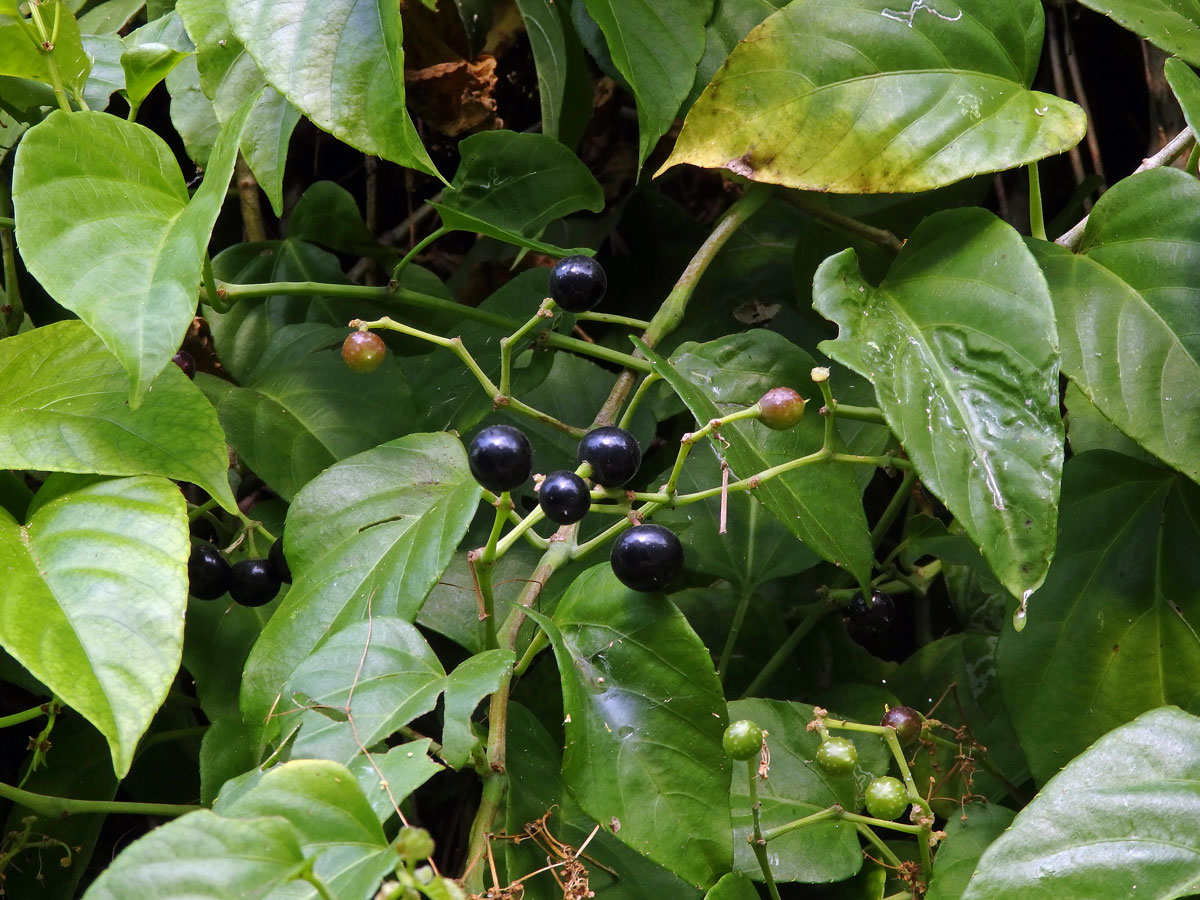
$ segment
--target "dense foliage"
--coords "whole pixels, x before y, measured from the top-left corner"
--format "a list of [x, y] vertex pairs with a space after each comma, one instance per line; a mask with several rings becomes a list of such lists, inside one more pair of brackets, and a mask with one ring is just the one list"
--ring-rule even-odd
[[[1200, 891], [1200, 380], [1200, 78], [1200, 1], [912, 0], [677, 0], [0, 0], [0, 716], [1, 895], [23, 898], [410, 900], [868, 898], [1176, 898]], [[1120, 102], [1080, 67], [1071, 33], [1099, 35], [1110, 69], [1131, 54], [1179, 125], [1105, 184], [1104, 154], [1147, 138], [1095, 127]]]

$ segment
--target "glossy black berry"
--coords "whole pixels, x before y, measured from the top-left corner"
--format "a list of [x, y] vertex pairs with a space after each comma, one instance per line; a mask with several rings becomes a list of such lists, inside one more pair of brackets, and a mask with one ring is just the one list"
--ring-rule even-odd
[[346, 365], [353, 371], [359, 374], [369, 374], [377, 370], [383, 363], [386, 353], [386, 345], [378, 335], [369, 331], [353, 331], [344, 341], [341, 352]]
[[172, 361], [184, 372], [189, 379], [194, 378], [196, 370], [196, 364], [194, 359], [188, 351], [180, 350], [174, 354]]
[[283, 552], [283, 542], [281, 536], [272, 545], [268, 553], [268, 559], [278, 577], [282, 582], [290, 584], [292, 580], [291, 572]]
[[470, 471], [478, 483], [495, 494], [513, 490], [526, 482], [532, 473], [532, 448], [526, 436], [517, 428], [507, 425], [493, 425], [483, 429], [472, 439], [467, 452]]
[[195, 597], [205, 600], [213, 600], [223, 595], [229, 590], [231, 583], [231, 568], [214, 545], [202, 541], [193, 544], [188, 563], [189, 591]]
[[683, 551], [681, 543], [673, 532], [662, 526], [651, 524], [644, 524], [633, 527], [619, 535], [612, 547], [610, 561], [613, 572], [624, 585], [636, 591], [649, 592], [660, 590], [678, 575], [683, 565]]
[[584, 312], [592, 310], [601, 302], [607, 287], [607, 276], [600, 264], [591, 257], [577, 255], [564, 258], [555, 265], [549, 277], [549, 292], [551, 297], [562, 309], [572, 312]]
[[880, 634], [888, 629], [894, 620], [895, 608], [892, 596], [876, 589], [872, 594], [869, 602], [862, 597], [861, 593], [856, 595], [845, 610], [845, 621], [851, 638], [860, 643]]
[[591, 501], [589, 489], [583, 479], [572, 471], [562, 470], [546, 475], [538, 491], [538, 501], [547, 519], [561, 525], [573, 524], [583, 519], [589, 509]]
[[637, 441], [631, 433], [615, 426], [605, 426], [593, 430], [583, 437], [578, 446], [578, 459], [579, 463], [588, 462], [591, 466], [591, 478], [598, 484], [611, 488], [621, 486], [634, 477], [641, 463], [641, 450]]
[[922, 717], [915, 709], [905, 706], [898, 706], [890, 709], [883, 715], [880, 724], [885, 727], [890, 726], [896, 729], [898, 740], [902, 746], [910, 745], [916, 741], [920, 735], [922, 728]]
[[280, 589], [281, 580], [269, 560], [261, 558], [240, 560], [231, 567], [231, 583], [229, 589], [230, 596], [241, 605], [249, 607], [256, 607], [264, 605], [274, 599]]

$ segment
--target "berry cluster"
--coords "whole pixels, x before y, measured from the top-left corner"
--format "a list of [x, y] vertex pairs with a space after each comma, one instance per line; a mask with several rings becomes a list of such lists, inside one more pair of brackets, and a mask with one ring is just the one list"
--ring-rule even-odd
[[[614, 573], [621, 582], [631, 589], [647, 592], [660, 590], [678, 575], [683, 566], [683, 549], [678, 539], [670, 530], [658, 525], [642, 524], [623, 532], [611, 547], [610, 562]], [[467, 455], [470, 471], [478, 483], [495, 494], [511, 491], [523, 485], [533, 473], [533, 453], [529, 440], [519, 429], [508, 425], [491, 425], [478, 432], [468, 446]], [[633, 478], [641, 464], [641, 449], [634, 435], [613, 425], [592, 429], [578, 444], [577, 458], [580, 464], [588, 463], [592, 480], [607, 488], [621, 487]], [[591, 494], [587, 482], [575, 472], [560, 469], [545, 476], [538, 490], [538, 502], [545, 517], [556, 524], [567, 525], [581, 521], [591, 507]]]
[[281, 537], [275, 541], [266, 558], [247, 558], [230, 565], [216, 546], [206, 541], [195, 541], [188, 563], [189, 589], [191, 595], [203, 600], [214, 600], [228, 593], [237, 604], [249, 607], [262, 606], [274, 599], [283, 582], [291, 583], [291, 573], [283, 553]]

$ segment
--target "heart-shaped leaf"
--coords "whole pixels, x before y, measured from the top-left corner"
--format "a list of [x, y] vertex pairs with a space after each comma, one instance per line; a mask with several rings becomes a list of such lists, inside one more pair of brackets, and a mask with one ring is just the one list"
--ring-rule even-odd
[[92, 327], [131, 375], [130, 406], [138, 407], [157, 374], [169, 364], [194, 316], [208, 240], [227, 191], [240, 138], [250, 107], [245, 104], [223, 129], [207, 165], [205, 179], [190, 201], [174, 152], [153, 131], [104, 113], [56, 111], [26, 134], [15, 156], [13, 195], [18, 241], [28, 269], [53, 297]]
[[292, 671], [330, 636], [349, 624], [365, 619], [368, 607], [374, 616], [395, 616], [411, 621], [451, 558], [476, 511], [481, 489], [469, 473], [463, 445], [450, 434], [412, 434], [335, 464], [305, 486], [290, 506], [284, 544], [293, 574], [293, 585], [251, 652], [244, 674], [241, 703], [244, 717], [256, 730], [265, 727], [266, 717]]
[[729, 869], [732, 852], [728, 811], [730, 764], [720, 743], [726, 721], [724, 701], [709, 653], [673, 604], [661, 595], [636, 594], [619, 584], [607, 563], [581, 573], [558, 606], [554, 621], [530, 611], [552, 640], [562, 680], [566, 738], [562, 778], [585, 812], [600, 823], [620, 822], [616, 837], [695, 886], [708, 886]]
[[1024, 632], [1003, 631], [997, 656], [998, 674], [1015, 728], [1035, 778], [1043, 782], [1106, 731], [1166, 701], [1192, 706], [1196, 693], [1195, 671], [1200, 671], [1200, 575], [1194, 562], [1200, 554], [1200, 487], [1168, 471], [1106, 451], [1093, 451], [1073, 458], [1066, 468], [1057, 556]]
[[0, 341], [0, 456], [0, 467], [114, 475], [154, 474], [198, 484], [230, 511], [237, 508], [227, 477], [228, 459], [224, 437], [212, 407], [176, 366], [170, 366], [157, 377], [144, 405], [133, 411], [127, 402], [130, 380], [116, 358], [106, 350], [97, 336], [81, 322], [69, 321], [47, 325]]
[[916, 229], [878, 288], [864, 280], [851, 249], [829, 258], [819, 268], [814, 283], [814, 309], [839, 324], [839, 338], [819, 345], [829, 356], [868, 377], [875, 386], [879, 404], [924, 482], [950, 509], [979, 548], [1004, 586], [1019, 598], [1041, 585], [1053, 553], [1064, 435], [1058, 404], [1058, 352], [1054, 313], [1043, 275], [1014, 229], [980, 208], [934, 213]]
[[1079, 0], [1082, 5], [1111, 18], [1118, 24], [1194, 65], [1200, 65], [1200, 36], [1197, 32], [1197, 25], [1200, 21], [1200, 2], [1196, 0]]
[[1184, 173], [1173, 169], [1155, 169], [1122, 180], [1103, 196], [1091, 213], [1077, 256], [1052, 244], [1030, 242], [1049, 282], [1061, 329], [1063, 371], [1113, 424], [1151, 453], [1200, 483], [1200, 448], [1196, 439], [1196, 422], [1200, 420], [1200, 288], [1194, 274], [1200, 262], [1200, 224], [1194, 214], [1200, 199], [1200, 184]]
[[[115, 771], [120, 778], [128, 772], [136, 745], [163, 701], [180, 665], [187, 590], [185, 565], [189, 550], [184, 501], [178, 489], [164, 478], [142, 477], [92, 482], [57, 476], [61, 493], [40, 503], [36, 496], [28, 521], [22, 524], [0, 508], [0, 571], [5, 571], [5, 588], [0, 597], [0, 644], [47, 687], [96, 726], [109, 742]], [[48, 481], [40, 493], [55, 493]]]
[[[642, 351], [687, 405], [698, 422], [703, 423], [757, 402], [770, 388], [782, 386], [804, 389], [814, 364], [810, 355], [774, 332], [757, 329], [700, 345], [683, 344], [668, 363], [641, 344]], [[851, 465], [838, 463], [824, 463], [801, 468], [764, 482], [754, 491], [758, 500], [816, 554], [847, 569], [861, 583], [868, 581], [872, 556], [869, 533]], [[823, 427], [819, 418], [809, 414], [793, 429], [777, 433], [758, 423], [737, 422], [723, 429], [717, 452], [729, 461], [734, 478], [747, 478], [776, 465], [816, 452], [823, 443]]]
[[360, 151], [440, 177], [428, 156], [405, 107], [403, 36], [398, 4], [380, 0], [361, 2], [354, 0], [247, 0], [228, 5], [228, 15], [234, 32], [269, 82], [316, 125]]
[[725, 169], [747, 178], [796, 188], [843, 193], [916, 192], [950, 184], [975, 174], [998, 171], [1062, 152], [1082, 139], [1086, 120], [1080, 107], [1052, 95], [1028, 90], [1039, 54], [1043, 25], [1041, 4], [1034, 0], [961, 0], [955, 5], [920, 3], [901, 13], [890, 0], [842, 0], [822, 3], [792, 3], [763, 21], [737, 48], [690, 111], [675, 148], [660, 172], [679, 163]]
[[1194, 849], [1200, 845], [1200, 818], [1194, 813], [1200, 800], [1200, 719], [1172, 706], [1150, 711], [1105, 735], [1058, 774], [985, 852], [962, 900], [1013, 900], [1050, 895], [1059, 900], [1142, 897], [1152, 900], [1173, 900], [1200, 891], [1200, 859]]

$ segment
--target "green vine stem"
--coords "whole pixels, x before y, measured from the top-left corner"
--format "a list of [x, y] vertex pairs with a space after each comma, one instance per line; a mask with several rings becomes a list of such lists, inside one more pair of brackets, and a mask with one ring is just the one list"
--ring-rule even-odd
[[468, 559], [479, 595], [480, 605], [479, 615], [485, 624], [485, 645], [487, 649], [497, 649], [498, 641], [495, 620], [494, 597], [492, 578], [493, 570], [498, 557], [497, 546], [504, 524], [513, 505], [509, 493], [503, 492], [495, 505], [495, 516], [492, 528], [485, 546], [479, 550], [468, 553]]
[[49, 704], [45, 703], [7, 716], [0, 717], [0, 729], [14, 726], [34, 719], [47, 714]]
[[905, 472], [900, 484], [883, 513], [872, 530], [870, 536], [873, 547], [877, 549], [899, 514], [907, 505], [918, 477], [915, 470], [910, 469]]
[[1040, 182], [1040, 176], [1037, 162], [1033, 161], [1027, 165], [1029, 181], [1029, 204], [1030, 232], [1032, 237], [1043, 241], [1047, 239], [1043, 209], [1043, 203]]
[[843, 231], [872, 243], [893, 254], [898, 254], [904, 242], [888, 230], [876, 228], [851, 217], [836, 212], [828, 208], [824, 202], [807, 193], [796, 191], [786, 191], [781, 194], [782, 199], [806, 213]]
[[295, 876], [296, 880], [304, 881], [313, 887], [321, 900], [336, 900], [329, 888], [325, 883], [315, 872], [313, 868], [314, 860], [309, 860], [303, 870]]
[[625, 326], [642, 330], [647, 329], [650, 325], [649, 321], [614, 314], [590, 312], [575, 313], [576, 321], [588, 321]]
[[[306, 295], [390, 303], [438, 312], [489, 325], [506, 332], [519, 328], [521, 323], [516, 320], [439, 297], [401, 288], [397, 285], [379, 286], [350, 285], [308, 281], [252, 284], [235, 284], [222, 282], [212, 287], [206, 286], [206, 302], [220, 310], [222, 301], [233, 303], [241, 300], [283, 295], [289, 296]], [[549, 332], [544, 339], [546, 346], [571, 352], [645, 373], [651, 370], [649, 363], [632, 355], [565, 335]]]
[[170, 817], [183, 815], [203, 807], [194, 805], [164, 804], [118, 801], [80, 800], [34, 793], [0, 782], [0, 796], [22, 805], [47, 818], [60, 818], [76, 814], [127, 814]]
[[415, 244], [396, 265], [392, 275], [393, 280], [398, 280], [403, 272], [414, 258], [422, 251], [438, 239], [454, 231], [444, 226], [440, 226]]
[[[731, 657], [755, 591], [750, 587], [746, 587], [741, 591], [726, 639], [721, 652], [717, 666], [717, 671], [719, 682], [724, 685]], [[751, 506], [752, 522], [749, 529], [750, 534], [754, 533], [753, 517], [757, 516], [757, 504]], [[749, 542], [748, 551], [748, 557], [752, 556], [753, 542]], [[748, 569], [752, 561], [749, 557], [746, 564]]]
[[0, 308], [0, 338], [17, 333], [24, 319], [24, 311], [17, 274], [16, 250], [13, 232], [16, 222], [12, 217], [11, 190], [8, 173], [0, 171], [0, 255], [2, 259], [3, 285], [3, 296], [0, 300], [3, 304]]
[[[60, 108], [68, 114], [72, 111], [53, 52], [59, 26], [59, 16], [61, 12], [61, 3], [55, 6], [55, 19], [52, 32], [47, 30], [40, 13], [41, 0], [30, 0], [29, 9], [36, 35], [30, 34], [39, 50], [44, 55], [54, 94]], [[27, 34], [29, 34], [29, 25], [22, 19], [17, 19], [25, 25]]]
[[769, 842], [803, 827], [823, 821], [839, 820], [869, 827], [883, 827], [909, 834], [919, 834], [921, 829], [917, 826], [865, 816], [849, 812], [839, 805], [836, 804], [828, 808], [769, 830], [762, 835], [764, 841]]
[[622, 428], [628, 430], [631, 426], [635, 412], [651, 387], [664, 379], [654, 371], [645, 376], [639, 385], [617, 424]]
[[752, 835], [748, 838], [761, 870], [772, 900], [780, 900], [780, 895], [771, 870], [766, 850], [766, 840], [761, 829], [761, 822], [760, 818], [761, 806], [758, 796], [758, 757], [751, 757], [747, 762], [750, 805], [752, 816]]
[[668, 497], [675, 495], [677, 483], [686, 459], [697, 442], [719, 430], [724, 425], [737, 421], [758, 418], [761, 411], [757, 404], [736, 411], [725, 416], [713, 419], [695, 431], [682, 436], [676, 460], [667, 482], [660, 492]]
[[554, 300], [547, 299], [542, 302], [535, 314], [524, 324], [507, 336], [501, 339], [499, 346], [501, 366], [501, 372], [499, 388], [500, 394], [505, 397], [511, 396], [511, 381], [513, 349], [526, 335], [547, 319], [552, 319], [554, 315]]

